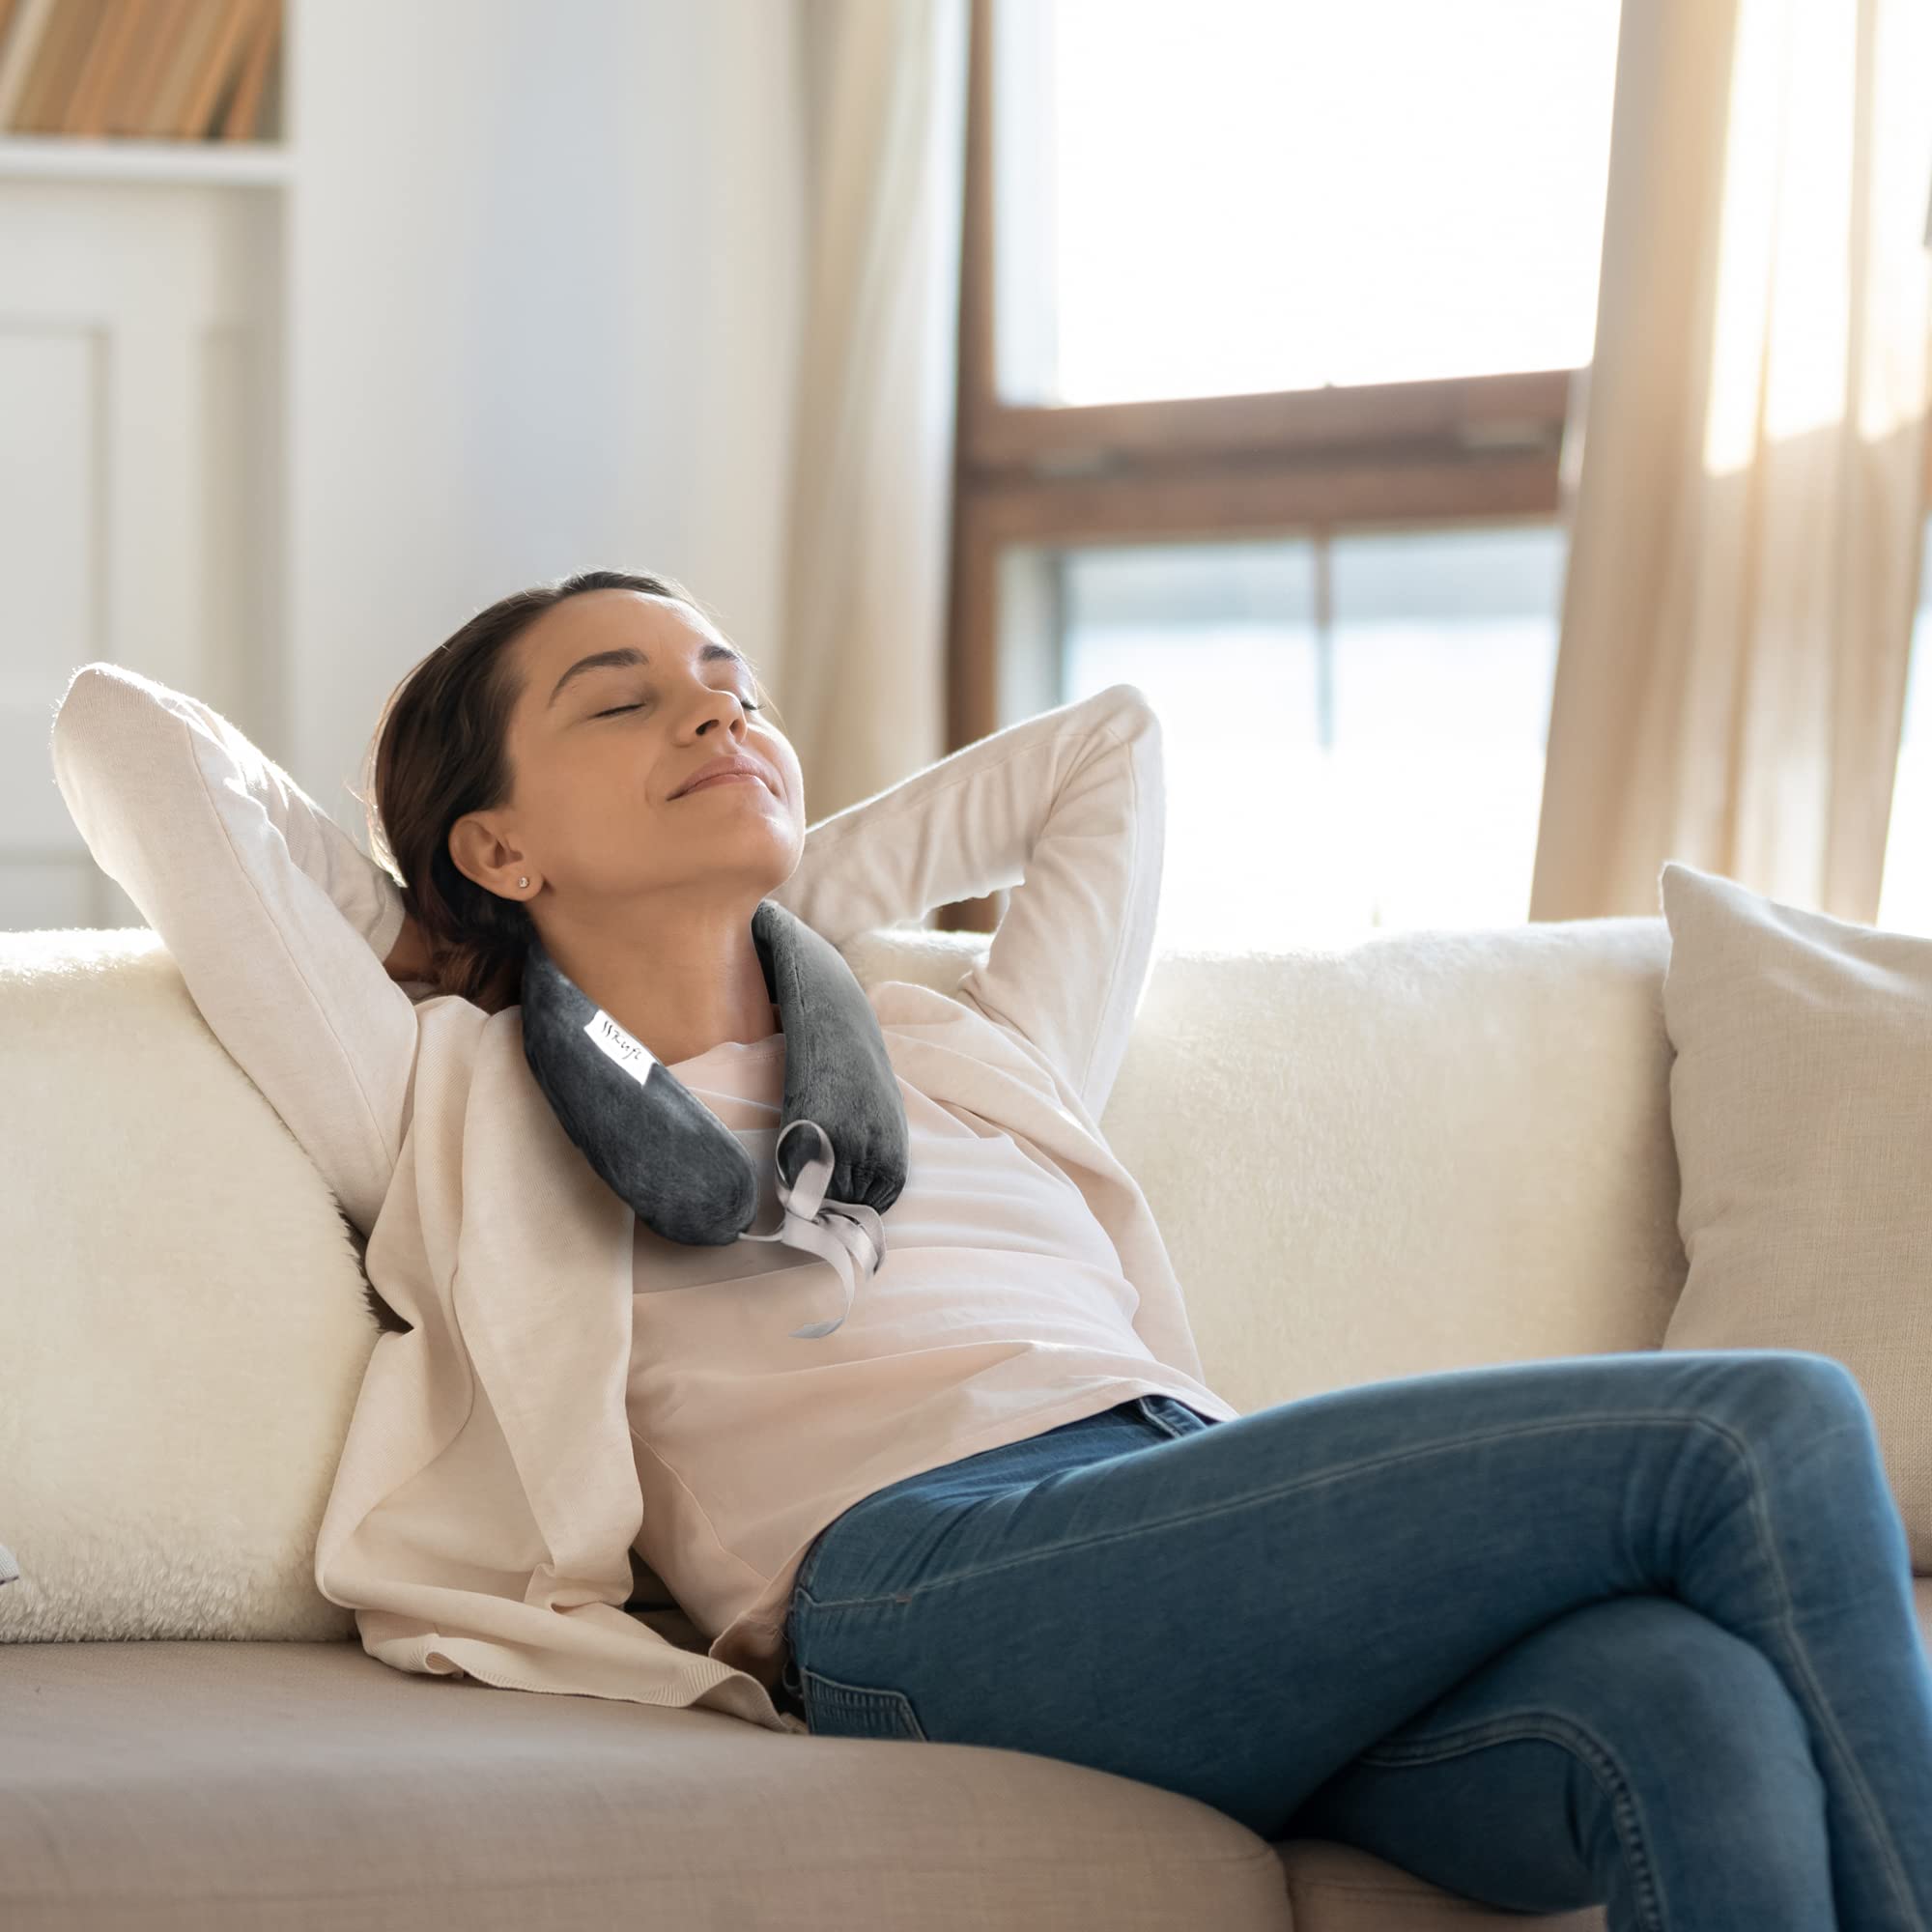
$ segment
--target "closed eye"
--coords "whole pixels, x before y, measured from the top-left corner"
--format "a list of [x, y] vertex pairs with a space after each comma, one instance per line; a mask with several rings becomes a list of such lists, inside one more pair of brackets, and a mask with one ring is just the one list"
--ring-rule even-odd
[[[642, 708], [639, 702], [606, 710], [592, 715], [599, 718]], [[748, 711], [757, 711], [762, 708], [759, 704], [747, 700], [740, 699], [741, 706]]]

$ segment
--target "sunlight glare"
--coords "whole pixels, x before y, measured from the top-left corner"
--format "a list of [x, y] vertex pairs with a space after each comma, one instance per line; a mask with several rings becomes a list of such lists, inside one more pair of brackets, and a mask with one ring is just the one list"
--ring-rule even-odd
[[1054, 303], [1059, 347], [1055, 401], [1076, 404], [1576, 367], [1591, 359], [1619, 15], [1616, 0], [1052, 0], [1050, 105]]

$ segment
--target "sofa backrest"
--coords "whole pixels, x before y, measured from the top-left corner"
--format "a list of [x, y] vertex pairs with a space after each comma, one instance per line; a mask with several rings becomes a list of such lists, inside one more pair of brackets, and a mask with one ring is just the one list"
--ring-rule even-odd
[[[1669, 1048], [1661, 999], [1671, 941], [1664, 919], [1627, 917], [1391, 934], [1342, 950], [1239, 955], [1167, 951], [1156, 956], [1121, 1074], [1099, 1122], [1106, 1140], [1143, 1187], [1181, 1282], [1208, 1383], [1242, 1411], [1326, 1388], [1456, 1366], [1657, 1347], [1689, 1271], [1677, 1226], [1678, 1172], [1669, 1121]], [[986, 938], [894, 928], [857, 941], [846, 952], [861, 980], [903, 977], [951, 993]]]
[[[1145, 1190], [1183, 1286], [1208, 1383], [1243, 1411], [1334, 1386], [1452, 1366], [1657, 1346], [1685, 1278], [1660, 991], [1669, 940], [1661, 917], [1395, 935], [1337, 952], [1157, 957], [1101, 1131]], [[313, 1588], [312, 1546], [378, 1327], [366, 1298], [357, 1238], [291, 1133], [202, 1021], [157, 934], [136, 928], [0, 934], [0, 1157], [12, 1181], [0, 1208], [0, 1537], [19, 1557], [25, 1579], [0, 1592], [0, 1638], [298, 1638], [347, 1637], [354, 1618]], [[845, 952], [860, 980], [909, 979], [951, 993], [988, 939], [896, 928], [862, 935]]]

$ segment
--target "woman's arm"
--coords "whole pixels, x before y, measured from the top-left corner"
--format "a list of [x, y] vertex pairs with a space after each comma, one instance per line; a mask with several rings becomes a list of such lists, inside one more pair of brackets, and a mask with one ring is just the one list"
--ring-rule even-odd
[[383, 970], [404, 925], [400, 887], [284, 772], [207, 704], [122, 667], [97, 662], [75, 672], [54, 720], [50, 750], [56, 783], [97, 864], [125, 889], [175, 959], [198, 1009], [224, 1047], [261, 1090], [321, 1171], [357, 1231], [367, 1237], [388, 1188], [405, 1130], [404, 1106], [418, 1036], [411, 999]]
[[1009, 905], [983, 963], [966, 973], [957, 995], [1037, 1048], [1062, 1073], [1097, 1122], [1120, 1067], [1151, 963], [1164, 850], [1165, 799], [1158, 717], [1137, 688], [1123, 683], [994, 732], [810, 828], [799, 867], [771, 896], [838, 946], [861, 932], [921, 917], [935, 906], [1009, 889]]

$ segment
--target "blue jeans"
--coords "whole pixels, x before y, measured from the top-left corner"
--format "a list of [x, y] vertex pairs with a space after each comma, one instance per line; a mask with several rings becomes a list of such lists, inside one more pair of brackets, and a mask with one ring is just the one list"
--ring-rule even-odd
[[1932, 1932], [1932, 1670], [1913, 1608], [1909, 1551], [1862, 1390], [1841, 1363], [1806, 1350], [1620, 1352], [1422, 1374], [1316, 1394], [1216, 1422], [1167, 1397], [1148, 1397], [895, 1483], [847, 1508], [808, 1549], [788, 1610], [786, 1674], [811, 1733], [1010, 1747], [1141, 1779], [1212, 1804], [1268, 1838], [1331, 1837], [1490, 1906], [1548, 1914], [1601, 1903], [1615, 1932]]

